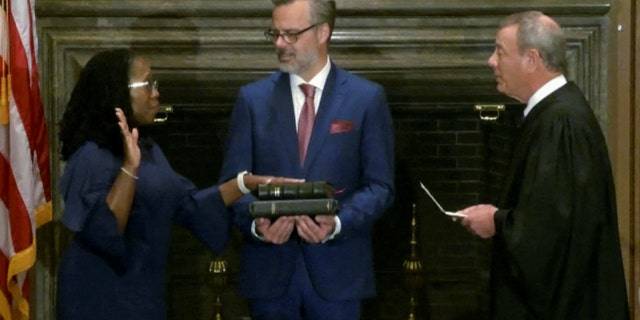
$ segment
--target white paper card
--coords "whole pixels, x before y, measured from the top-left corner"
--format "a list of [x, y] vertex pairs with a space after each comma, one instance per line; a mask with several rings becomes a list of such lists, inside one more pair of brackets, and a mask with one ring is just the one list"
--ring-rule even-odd
[[437, 206], [441, 212], [449, 216], [455, 217], [459, 217], [463, 218], [467, 216], [466, 215], [461, 213], [448, 211], [444, 210], [443, 208], [438, 202], [431, 194], [427, 188], [426, 188], [422, 182], [419, 183], [422, 188]]

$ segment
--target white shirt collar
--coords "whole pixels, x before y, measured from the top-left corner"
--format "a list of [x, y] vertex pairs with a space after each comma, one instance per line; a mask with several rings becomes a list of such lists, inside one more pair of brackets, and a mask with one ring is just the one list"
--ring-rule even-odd
[[535, 92], [531, 98], [530, 98], [524, 111], [525, 118], [531, 110], [541, 101], [546, 97], [567, 83], [567, 81], [564, 75], [560, 75], [555, 78], [549, 81]]
[[[325, 66], [321, 69], [319, 73], [314, 76], [308, 83], [316, 87], [316, 90], [323, 90], [326, 80], [328, 77], [331, 67], [331, 62], [330, 58], [327, 58], [327, 62]], [[293, 93], [295, 90], [299, 90], [298, 87], [299, 85], [307, 82], [299, 76], [295, 74], [290, 74], [290, 83]]]

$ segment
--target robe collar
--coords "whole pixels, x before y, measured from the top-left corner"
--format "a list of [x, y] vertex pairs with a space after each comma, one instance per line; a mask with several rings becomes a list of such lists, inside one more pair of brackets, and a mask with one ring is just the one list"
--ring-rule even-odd
[[532, 96], [527, 103], [527, 105], [523, 112], [523, 116], [526, 117], [533, 108], [541, 101], [546, 97], [563, 86], [568, 82], [564, 76], [565, 75], [560, 75], [549, 81], [537, 90]]

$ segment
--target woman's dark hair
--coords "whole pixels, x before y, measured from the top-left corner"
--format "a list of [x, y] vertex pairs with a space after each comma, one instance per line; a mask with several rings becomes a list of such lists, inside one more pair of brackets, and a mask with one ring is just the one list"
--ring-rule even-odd
[[115, 108], [120, 107], [129, 120], [133, 113], [131, 105], [130, 92], [128, 87], [130, 67], [135, 54], [125, 49], [116, 49], [98, 53], [90, 59], [81, 72], [78, 80], [74, 88], [59, 125], [60, 152], [62, 160], [66, 160], [82, 145], [88, 141], [93, 141], [100, 147], [108, 149], [116, 155], [123, 155], [122, 138], [115, 113]]

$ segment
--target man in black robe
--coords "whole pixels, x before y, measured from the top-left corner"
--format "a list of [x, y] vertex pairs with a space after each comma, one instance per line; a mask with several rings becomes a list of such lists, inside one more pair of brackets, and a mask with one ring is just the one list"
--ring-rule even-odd
[[461, 210], [467, 216], [459, 221], [463, 226], [480, 237], [493, 239], [491, 278], [491, 311], [493, 319], [517, 320], [522, 319], [594, 319], [623, 320], [630, 319], [618, 231], [614, 185], [605, 139], [590, 106], [577, 86], [564, 78], [566, 44], [562, 29], [555, 21], [539, 12], [524, 12], [509, 16], [502, 23], [496, 36], [496, 49], [487, 62], [494, 71], [499, 91], [527, 104], [519, 131], [512, 160], [497, 206], [482, 204]]

